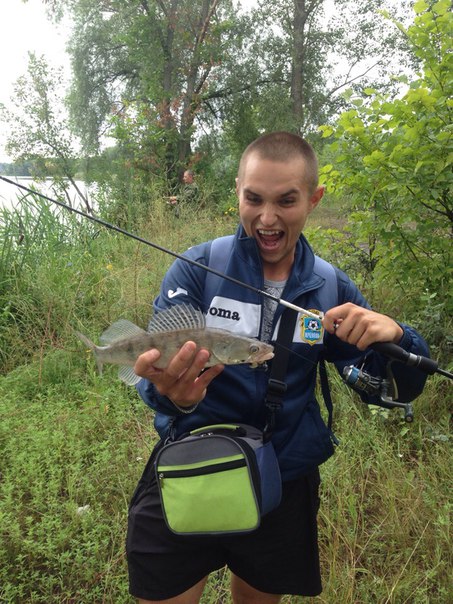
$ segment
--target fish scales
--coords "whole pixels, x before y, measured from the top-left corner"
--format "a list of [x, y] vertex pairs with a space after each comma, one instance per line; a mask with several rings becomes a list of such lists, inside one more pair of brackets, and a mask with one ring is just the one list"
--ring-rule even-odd
[[220, 329], [206, 327], [206, 320], [203, 313], [189, 305], [181, 304], [156, 314], [151, 321], [146, 331], [126, 320], [122, 319], [110, 326], [100, 337], [101, 346], [97, 346], [82, 334], [77, 332], [80, 338], [94, 353], [100, 373], [104, 363], [120, 365], [119, 373], [120, 379], [131, 385], [140, 381], [132, 369], [139, 355], [154, 347], [162, 353], [155, 363], [156, 368], [165, 368], [171, 359], [186, 341], [194, 341], [199, 348], [207, 349], [211, 355], [206, 367], [220, 363], [227, 364], [249, 363], [252, 367], [271, 359], [273, 355], [273, 346], [256, 340]]

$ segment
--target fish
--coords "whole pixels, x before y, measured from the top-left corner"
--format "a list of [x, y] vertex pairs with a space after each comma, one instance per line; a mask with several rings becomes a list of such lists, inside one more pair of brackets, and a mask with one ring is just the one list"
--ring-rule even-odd
[[194, 341], [198, 347], [210, 351], [210, 356], [207, 367], [219, 364], [231, 365], [242, 364], [249, 364], [254, 368], [274, 357], [274, 347], [257, 339], [235, 334], [226, 330], [208, 327], [204, 313], [188, 304], [180, 304], [155, 314], [149, 324], [147, 331], [124, 319], [118, 320], [103, 332], [99, 339], [101, 345], [97, 345], [77, 330], [76, 334], [88, 348], [94, 352], [98, 370], [101, 375], [105, 363], [119, 365], [118, 377], [128, 385], [135, 385], [141, 378], [134, 373], [133, 368], [138, 357], [149, 349], [156, 348], [161, 352], [160, 358], [156, 361], [154, 366], [161, 369], [166, 367], [171, 359], [186, 341]]

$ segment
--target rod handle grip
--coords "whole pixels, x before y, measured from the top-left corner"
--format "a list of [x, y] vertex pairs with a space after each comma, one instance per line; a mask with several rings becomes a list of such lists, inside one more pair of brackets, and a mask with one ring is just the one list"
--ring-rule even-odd
[[398, 361], [408, 366], [416, 367], [429, 375], [435, 374], [438, 368], [438, 364], [435, 360], [408, 352], [399, 346], [391, 342], [376, 342], [370, 346], [372, 349], [394, 360]]

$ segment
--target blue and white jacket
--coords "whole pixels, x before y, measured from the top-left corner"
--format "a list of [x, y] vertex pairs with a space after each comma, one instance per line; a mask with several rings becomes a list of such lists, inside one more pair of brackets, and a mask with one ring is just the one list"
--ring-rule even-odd
[[[317, 366], [321, 354], [341, 372], [344, 366], [364, 362], [364, 370], [376, 376], [386, 377], [386, 358], [374, 351], [361, 352], [355, 347], [342, 342], [336, 336], [321, 332], [318, 339], [308, 332], [303, 318], [298, 318], [286, 378], [287, 387], [282, 408], [278, 411], [272, 440], [278, 457], [283, 480], [289, 480], [314, 469], [333, 453], [331, 434], [323, 422], [315, 393]], [[254, 369], [247, 365], [225, 366], [224, 371], [210, 383], [206, 396], [193, 413], [182, 414], [168, 398], [159, 394], [151, 382], [143, 379], [136, 386], [145, 403], [156, 411], [155, 426], [161, 438], [167, 437], [171, 418], [176, 418], [173, 425], [177, 435], [205, 425], [228, 422], [248, 424], [263, 429], [266, 417], [264, 401], [269, 375], [269, 369], [259, 367]], [[160, 293], [153, 306], [156, 313], [175, 304], [186, 303], [200, 309], [206, 314], [208, 326], [225, 329], [251, 337], [260, 337], [262, 323], [263, 295], [221, 278], [213, 277], [201, 268], [178, 259], [172, 265], [163, 280]], [[325, 312], [333, 306], [349, 302], [369, 308], [368, 304], [352, 281], [341, 270], [332, 268], [330, 277], [325, 278], [326, 272], [316, 270], [314, 253], [302, 234], [297, 245], [294, 265], [281, 298], [307, 309]], [[262, 290], [264, 286], [263, 270], [256, 242], [239, 227], [223, 261], [223, 273]], [[406, 402], [414, 399], [422, 392], [427, 376], [417, 369], [395, 363], [392, 368], [398, 391], [398, 400]], [[429, 353], [426, 343], [415, 330], [402, 324], [404, 334], [399, 344], [407, 351], [427, 357]], [[206, 242], [189, 249], [184, 255], [204, 265], [209, 265], [211, 242]], [[277, 325], [284, 308], [279, 304], [274, 317], [274, 330]]]

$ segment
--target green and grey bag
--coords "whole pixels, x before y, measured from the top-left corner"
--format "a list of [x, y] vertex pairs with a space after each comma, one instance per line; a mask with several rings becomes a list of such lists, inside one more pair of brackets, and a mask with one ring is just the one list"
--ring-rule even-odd
[[156, 456], [155, 467], [164, 517], [169, 529], [178, 534], [212, 534], [248, 532], [258, 528], [262, 516], [279, 505], [281, 497], [281, 480], [279, 467], [273, 446], [270, 441], [264, 442], [262, 431], [250, 426], [226, 424], [209, 426], [195, 430], [164, 446]]

